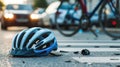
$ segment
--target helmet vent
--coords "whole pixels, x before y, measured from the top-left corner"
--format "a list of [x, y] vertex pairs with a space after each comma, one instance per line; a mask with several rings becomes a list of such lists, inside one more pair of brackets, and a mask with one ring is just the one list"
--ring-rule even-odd
[[27, 39], [24, 46], [22, 47], [25, 47], [27, 43], [28, 43], [31, 38], [35, 33], [31, 33], [27, 38]]
[[53, 40], [47, 43], [40, 45], [42, 44], [39, 44], [35, 47], [38, 47], [36, 49], [40, 50], [45, 49], [49, 47], [54, 43], [54, 38]]
[[36, 32], [40, 30], [41, 29], [38, 29], [34, 30], [34, 32]]
[[29, 41], [35, 33], [31, 33], [28, 38], [27, 42], [29, 42]]
[[42, 35], [43, 38], [45, 38], [49, 36], [50, 32], [47, 33]]
[[37, 43], [41, 40], [36, 40], [35, 44], [36, 43]]
[[50, 43], [48, 43], [41, 45], [39, 43], [39, 47], [38, 44], [36, 49], [40, 50], [48, 48], [50, 45]]
[[16, 40], [18, 36], [18, 34], [17, 34], [14, 39], [13, 45], [16, 49]]
[[18, 40], [18, 47], [20, 47], [20, 44], [23, 37], [25, 33], [24, 31], [20, 36]]
[[48, 46], [45, 45], [41, 48], [44, 49]]

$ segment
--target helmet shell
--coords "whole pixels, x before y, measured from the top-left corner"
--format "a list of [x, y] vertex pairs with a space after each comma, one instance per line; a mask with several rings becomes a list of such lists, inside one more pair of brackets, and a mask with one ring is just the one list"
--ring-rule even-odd
[[16, 56], [40, 56], [47, 55], [53, 50], [57, 50], [58, 47], [56, 38], [55, 38], [54, 34], [51, 30], [43, 28], [38, 27], [35, 27], [31, 28], [23, 30], [17, 34], [15, 36], [13, 39], [12, 44], [12, 48], [10, 52], [11, 55]]

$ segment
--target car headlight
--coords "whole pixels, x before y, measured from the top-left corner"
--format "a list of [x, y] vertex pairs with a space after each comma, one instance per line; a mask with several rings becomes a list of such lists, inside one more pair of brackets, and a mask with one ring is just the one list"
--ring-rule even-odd
[[30, 17], [32, 19], [39, 19], [39, 18], [38, 14], [31, 14]]
[[14, 18], [14, 14], [10, 13], [5, 13], [4, 16], [5, 18], [9, 18], [10, 19]]

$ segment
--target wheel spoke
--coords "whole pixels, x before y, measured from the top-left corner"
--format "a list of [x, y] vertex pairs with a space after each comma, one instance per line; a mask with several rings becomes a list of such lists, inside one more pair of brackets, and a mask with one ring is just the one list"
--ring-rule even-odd
[[111, 2], [104, 4], [102, 6], [100, 10], [99, 17], [101, 23], [100, 24], [104, 32], [111, 37], [116, 38], [120, 38], [120, 14], [117, 7], [119, 7], [115, 5], [117, 5], [117, 0], [111, 0]]

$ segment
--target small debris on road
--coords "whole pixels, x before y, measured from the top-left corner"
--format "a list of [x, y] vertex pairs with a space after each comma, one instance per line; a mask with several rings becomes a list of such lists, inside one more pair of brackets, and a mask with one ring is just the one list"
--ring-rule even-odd
[[67, 45], [66, 47], [71, 47], [71, 45]]
[[74, 51], [76, 52], [72, 52], [75, 54], [79, 54], [79, 51]]
[[120, 67], [120, 65], [115, 66], [118, 67]]
[[66, 51], [60, 50], [61, 53], [68, 53], [68, 51]]
[[64, 61], [67, 63], [73, 62], [70, 60], [66, 60], [68, 61]]
[[81, 52], [82, 55], [90, 55], [90, 51], [87, 49], [83, 49]]
[[114, 55], [120, 55], [120, 53], [114, 53]]
[[23, 65], [25, 62], [26, 61], [22, 61]]

